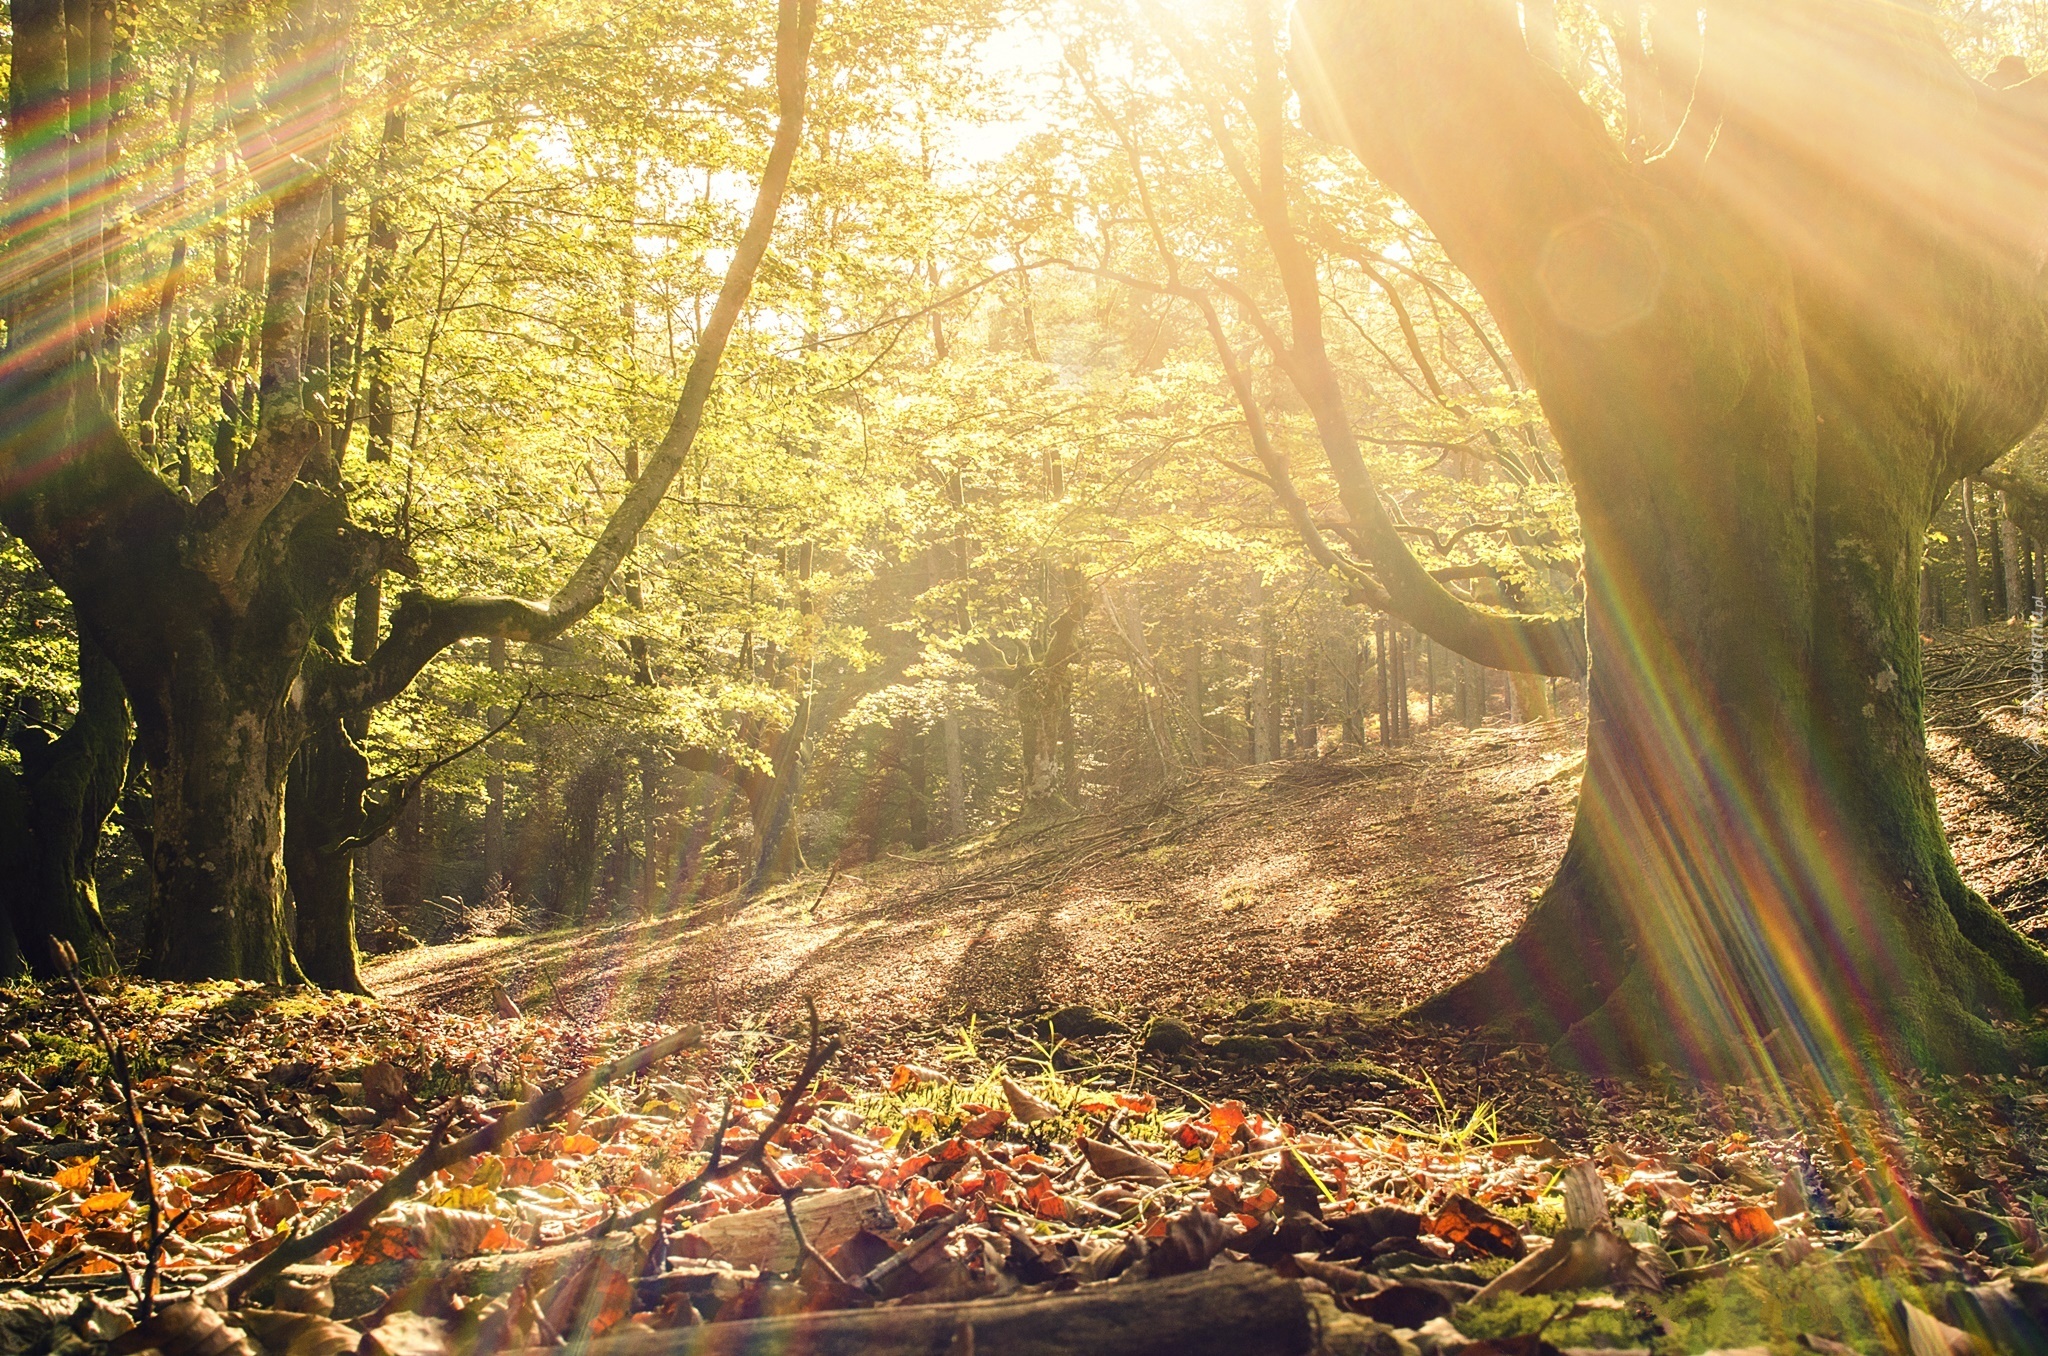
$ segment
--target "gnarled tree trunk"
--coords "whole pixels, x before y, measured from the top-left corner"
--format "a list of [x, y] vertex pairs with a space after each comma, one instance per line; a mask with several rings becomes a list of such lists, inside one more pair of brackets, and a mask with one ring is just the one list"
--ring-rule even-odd
[[1841, 1087], [1881, 1077], [1887, 1060], [1981, 1068], [2013, 1057], [1990, 1021], [2048, 998], [2048, 960], [1962, 885], [1941, 832], [1924, 757], [1916, 597], [1926, 526], [1951, 484], [1996, 459], [2039, 420], [2048, 388], [2048, 316], [2034, 234], [2043, 220], [2048, 146], [2034, 85], [2000, 93], [1967, 82], [1923, 14], [1870, 0], [1816, 0], [1712, 7], [1691, 117], [1661, 160], [1631, 165], [1590, 110], [1528, 53], [1506, 13], [1479, 0], [1303, 0], [1296, 69], [1315, 120], [1411, 202], [1482, 291], [1543, 401], [1578, 489], [1587, 560], [1591, 700], [1587, 768], [1566, 860], [1521, 932], [1487, 969], [1422, 1006], [1424, 1015], [1469, 1022], [1508, 1021], [1597, 1067], [1663, 1062], [1704, 1072], [1775, 1075], [1815, 1067]]
[[72, 945], [88, 973], [111, 973], [117, 968], [110, 937], [98, 906], [95, 866], [102, 828], [125, 783], [131, 736], [130, 714], [118, 673], [90, 636], [81, 636], [79, 650], [79, 708], [69, 727], [53, 740], [18, 735], [19, 770], [0, 773], [0, 978], [23, 973], [54, 975], [47, 939], [57, 937]]

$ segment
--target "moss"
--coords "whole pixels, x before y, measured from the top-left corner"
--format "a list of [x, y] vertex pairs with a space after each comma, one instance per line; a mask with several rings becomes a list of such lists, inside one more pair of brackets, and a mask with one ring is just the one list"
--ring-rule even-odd
[[1086, 1005], [1076, 1004], [1058, 1008], [1046, 1016], [1044, 1023], [1057, 1036], [1073, 1039], [1107, 1035], [1125, 1029], [1122, 1024], [1106, 1014]]
[[1187, 1049], [1196, 1043], [1197, 1037], [1192, 1027], [1179, 1019], [1161, 1014], [1153, 1017], [1144, 1028], [1140, 1042], [1143, 1049], [1156, 1053], [1174, 1054]]
[[1714, 1349], [1764, 1345], [1785, 1356], [1805, 1350], [1799, 1338], [1808, 1333], [1842, 1342], [1862, 1352], [1895, 1348], [1889, 1317], [1898, 1299], [1905, 1299], [1932, 1313], [1943, 1314], [1950, 1286], [1919, 1288], [1894, 1278], [1869, 1275], [1843, 1265], [1813, 1264], [1788, 1270], [1765, 1266], [1737, 1268], [1725, 1277], [1695, 1285], [1658, 1301], [1656, 1307], [1667, 1334], [1655, 1344], [1659, 1353], [1688, 1353]]
[[1284, 1052], [1278, 1042], [1268, 1037], [1255, 1035], [1223, 1036], [1207, 1048], [1218, 1057], [1261, 1063], [1273, 1062], [1282, 1058]]
[[1341, 1005], [1321, 1000], [1273, 997], [1252, 1000], [1237, 1010], [1231, 1020], [1237, 1024], [1251, 1026], [1259, 1035], [1280, 1035], [1323, 1030], [1333, 1019], [1346, 1011]]
[[1454, 1312], [1451, 1323], [1463, 1334], [1478, 1341], [1540, 1334], [1551, 1345], [1568, 1348], [1641, 1348], [1650, 1344], [1660, 1331], [1657, 1317], [1647, 1302], [1639, 1299], [1618, 1301], [1602, 1290], [1533, 1296], [1505, 1295], [1481, 1305], [1468, 1305]]
[[1366, 1083], [1390, 1085], [1407, 1084], [1409, 1080], [1393, 1069], [1366, 1059], [1348, 1059], [1322, 1062], [1308, 1065], [1295, 1076], [1311, 1086], [1322, 1088], [1341, 1088]]
[[86, 1075], [101, 1075], [109, 1070], [104, 1053], [95, 1042], [31, 1029], [24, 1033], [28, 1047], [24, 1050], [11, 1045], [0, 1050], [0, 1070], [15, 1074], [27, 1074], [33, 1077], [47, 1077], [53, 1070], [67, 1073], [77, 1069], [82, 1061]]

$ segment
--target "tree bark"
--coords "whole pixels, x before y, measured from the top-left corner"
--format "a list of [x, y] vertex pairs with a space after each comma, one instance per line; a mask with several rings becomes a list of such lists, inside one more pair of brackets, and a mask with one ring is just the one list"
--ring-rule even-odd
[[105, 974], [117, 971], [110, 935], [98, 908], [95, 866], [103, 826], [125, 783], [131, 736], [130, 713], [118, 673], [90, 636], [80, 636], [78, 710], [68, 728], [53, 740], [32, 726], [15, 736], [21, 767], [0, 774], [0, 921], [19, 949], [0, 943], [0, 975], [56, 975], [47, 942], [52, 936], [70, 943], [87, 973]]
[[[1988, 1020], [2048, 999], [2048, 959], [1962, 885], [1942, 834], [1925, 763], [1915, 598], [1927, 525], [1950, 484], [1996, 459], [2038, 421], [2048, 386], [2048, 327], [2038, 257], [2020, 238], [2044, 217], [2038, 177], [1990, 170], [2048, 146], [2027, 108], [1973, 91], [1919, 20], [1863, 0], [1730, 7], [1700, 82], [1704, 117], [1652, 165], [1630, 165], [1591, 112], [1528, 55], [1510, 21], [1482, 0], [1302, 0], [1296, 49], [1305, 105], [1414, 207], [1481, 290], [1543, 401], [1579, 492], [1586, 551], [1591, 690], [1587, 761], [1573, 836], [1557, 876], [1511, 944], [1480, 974], [1422, 1005], [1426, 1017], [1516, 1025], [1592, 1068], [1658, 1063], [1709, 1073], [1859, 1084], [1892, 1059], [1923, 1067], [2003, 1067], [2014, 1053]], [[1895, 103], [1872, 103], [1871, 88], [1913, 91]]]
[[2005, 495], [2000, 492], [2001, 509], [1998, 528], [2002, 549], [2008, 619], [2018, 619], [2026, 615], [2026, 601], [2022, 575], [2022, 560], [2024, 553]]
[[350, 841], [364, 829], [363, 805], [369, 782], [369, 763], [343, 721], [330, 717], [308, 735], [292, 764], [285, 795], [285, 868], [294, 903], [296, 952], [306, 978], [325, 989], [368, 994], [360, 972], [356, 933], [356, 845]]
[[1964, 477], [1959, 485], [1961, 499], [1960, 510], [1961, 544], [1963, 556], [1966, 617], [1969, 626], [1977, 627], [1987, 623], [1982, 584], [1981, 546], [1975, 518], [1974, 481]]
[[801, 1351], [816, 1356], [947, 1356], [951, 1353], [979, 1353], [983, 1356], [1067, 1356], [1071, 1353], [1116, 1353], [1120, 1356], [1318, 1356], [1397, 1349], [1389, 1328], [1343, 1312], [1331, 1300], [1262, 1267], [1238, 1264], [1163, 1280], [1087, 1288], [1069, 1294], [814, 1313], [609, 1336], [590, 1343], [589, 1356], [728, 1356], [767, 1351]]

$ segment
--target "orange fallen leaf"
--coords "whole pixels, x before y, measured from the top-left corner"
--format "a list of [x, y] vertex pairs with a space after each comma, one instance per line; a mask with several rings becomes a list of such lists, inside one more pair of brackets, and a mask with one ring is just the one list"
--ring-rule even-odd
[[132, 1197], [132, 1192], [125, 1190], [112, 1190], [92, 1195], [80, 1204], [80, 1213], [86, 1215], [101, 1215], [110, 1214], [126, 1206]]
[[1482, 1256], [1518, 1259], [1526, 1254], [1527, 1246], [1518, 1230], [1465, 1195], [1452, 1195], [1435, 1217], [1425, 1222], [1425, 1230], [1430, 1234]]
[[60, 1188], [67, 1190], [80, 1190], [89, 1186], [92, 1174], [100, 1159], [95, 1156], [70, 1160], [55, 1174], [54, 1180]]

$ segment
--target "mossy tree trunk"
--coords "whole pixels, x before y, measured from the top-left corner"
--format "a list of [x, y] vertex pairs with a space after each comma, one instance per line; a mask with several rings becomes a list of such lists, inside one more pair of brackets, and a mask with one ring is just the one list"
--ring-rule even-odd
[[0, 365], [0, 516], [73, 601], [82, 631], [103, 648], [127, 689], [153, 791], [154, 969], [171, 977], [291, 981], [301, 974], [283, 925], [283, 800], [289, 764], [309, 729], [329, 729], [395, 697], [444, 648], [466, 637], [554, 638], [588, 615], [690, 453], [728, 339], [748, 301], [801, 138], [816, 0], [780, 0], [775, 67], [778, 119], [754, 208], [695, 350], [668, 431], [572, 576], [546, 601], [407, 593], [392, 616], [389, 636], [367, 660], [306, 665], [316, 636], [331, 629], [337, 604], [387, 572], [414, 573], [402, 545], [350, 522], [342, 499], [317, 327], [309, 327], [332, 187], [325, 164], [341, 122], [341, 65], [348, 45], [347, 12], [322, 0], [288, 0], [267, 35], [232, 17], [221, 39], [237, 150], [262, 211], [252, 220], [251, 291], [260, 293], [260, 409], [251, 446], [237, 450], [233, 420], [221, 427], [221, 479], [198, 503], [187, 503], [138, 458], [107, 400], [97, 360], [111, 350], [103, 218], [127, 187], [110, 173], [111, 103], [94, 95], [113, 59], [104, 34], [67, 25], [63, 0], [13, 0], [6, 136], [6, 351]]
[[1312, 118], [1411, 203], [1486, 297], [1554, 426], [1578, 495], [1587, 556], [1590, 728], [1577, 822], [1561, 868], [1520, 933], [1488, 968], [1422, 1006], [1432, 1018], [1516, 1025], [1595, 1067], [1675, 1066], [1724, 1075], [1820, 1068], [1841, 1083], [1883, 1077], [1884, 1060], [1979, 1068], [2012, 1058], [1992, 1023], [2048, 998], [2048, 960], [1962, 885], [1937, 816], [1924, 754], [1916, 595], [1927, 527], [1949, 487], [2005, 452], [2039, 420], [2048, 386], [2048, 314], [2034, 237], [2043, 222], [2048, 142], [2039, 81], [1999, 92], [1971, 82], [1953, 65], [1928, 15], [1871, 0], [1715, 6], [1685, 125], [1663, 156], [1632, 162], [1573, 91], [1527, 51], [1508, 9], [1474, 0], [1306, 0], [1297, 9], [1296, 75]]
[[78, 710], [69, 726], [55, 739], [25, 730], [15, 738], [21, 766], [0, 776], [0, 976], [54, 974], [47, 939], [58, 937], [72, 945], [88, 973], [112, 973], [117, 967], [110, 937], [99, 910], [95, 868], [103, 827], [126, 781], [132, 730], [129, 710], [118, 672], [87, 635], [80, 640]]

